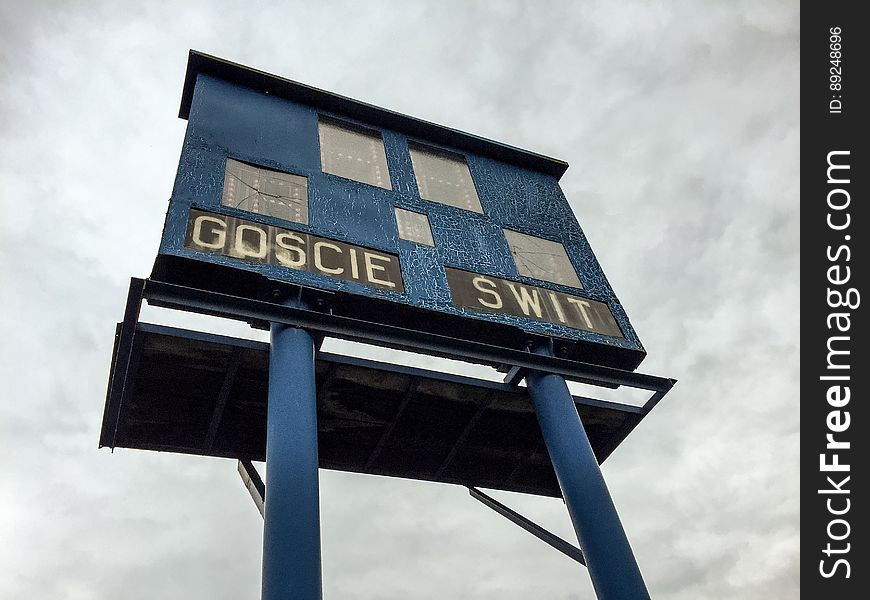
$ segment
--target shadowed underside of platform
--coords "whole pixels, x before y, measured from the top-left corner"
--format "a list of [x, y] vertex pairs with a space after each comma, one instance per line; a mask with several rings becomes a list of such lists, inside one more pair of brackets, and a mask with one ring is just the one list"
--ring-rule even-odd
[[[321, 468], [425, 480], [551, 496], [561, 496], [526, 388], [319, 352], [316, 363], [319, 457]], [[264, 461], [268, 367], [268, 344], [139, 323], [128, 356], [118, 356], [117, 344], [99, 445]], [[603, 461], [644, 416], [640, 408], [574, 397], [598, 460]]]

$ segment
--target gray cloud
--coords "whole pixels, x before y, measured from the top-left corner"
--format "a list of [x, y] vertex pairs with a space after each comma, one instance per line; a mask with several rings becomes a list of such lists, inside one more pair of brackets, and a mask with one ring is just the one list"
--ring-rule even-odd
[[[257, 3], [0, 2], [0, 207], [0, 376], [6, 383], [0, 404], [0, 475], [1, 596], [35, 598], [238, 598], [258, 595], [262, 523], [228, 461], [141, 452], [96, 450], [114, 327], [122, 315], [127, 279], [151, 271], [186, 123], [175, 118], [189, 47], [359, 99], [559, 158], [572, 164], [561, 184], [650, 355], [641, 370], [678, 377], [681, 383], [605, 464], [604, 472], [653, 596], [661, 599], [798, 597], [798, 272], [799, 8], [797, 3], [620, 3], [594, 2], [288, 3], [282, 8]], [[363, 597], [593, 598], [586, 572], [470, 499], [464, 489], [322, 471], [324, 582], [327, 595]], [[566, 538], [574, 535], [560, 501], [501, 493], [500, 497]]]

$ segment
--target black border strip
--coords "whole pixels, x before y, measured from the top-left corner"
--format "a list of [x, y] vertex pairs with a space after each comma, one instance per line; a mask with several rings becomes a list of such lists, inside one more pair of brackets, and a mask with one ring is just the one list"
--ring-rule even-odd
[[[869, 572], [864, 566], [867, 504], [866, 463], [867, 402], [866, 363], [860, 349], [868, 343], [866, 308], [860, 301], [870, 302], [866, 287], [868, 220], [868, 181], [870, 174], [866, 137], [870, 131], [866, 116], [870, 103], [867, 91], [868, 25], [859, 15], [859, 3], [804, 3], [802, 7], [801, 150], [802, 331], [801, 359], [801, 588], [806, 597], [842, 600], [866, 598]], [[848, 387], [850, 400], [843, 401]]]

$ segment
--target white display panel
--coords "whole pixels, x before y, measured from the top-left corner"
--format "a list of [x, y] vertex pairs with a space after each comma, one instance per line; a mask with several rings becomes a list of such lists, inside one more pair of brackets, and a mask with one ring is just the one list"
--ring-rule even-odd
[[421, 198], [479, 213], [483, 212], [467, 163], [463, 157], [417, 145], [411, 145], [410, 152], [416, 180]]
[[391, 186], [383, 140], [378, 134], [327, 120], [320, 120], [319, 125], [321, 160], [322, 170], [327, 173], [390, 190]]
[[577, 288], [583, 287], [564, 247], [561, 243], [536, 237], [505, 229], [504, 233], [515, 261], [516, 267], [520, 275]]
[[307, 179], [300, 176], [276, 171], [243, 163], [232, 159], [227, 159], [223, 192], [221, 201], [222, 205], [298, 223], [308, 224], [308, 208]]

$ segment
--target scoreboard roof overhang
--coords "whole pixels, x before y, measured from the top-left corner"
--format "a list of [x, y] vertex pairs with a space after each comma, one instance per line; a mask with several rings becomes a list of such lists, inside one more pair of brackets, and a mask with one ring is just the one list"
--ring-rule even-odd
[[[536, 420], [533, 405], [524, 387], [320, 352], [316, 361], [319, 463], [321, 468], [560, 497], [560, 490]], [[260, 461], [265, 459], [269, 344], [259, 342], [142, 323], [119, 323], [99, 446], [140, 449]], [[574, 400], [599, 463], [611, 454], [655, 404], [640, 407], [575, 396]]]
[[408, 135], [415, 136], [446, 146], [479, 154], [505, 163], [550, 175], [559, 180], [569, 166], [564, 161], [524, 150], [365, 103], [203, 53], [190, 50], [179, 113], [179, 117], [185, 120], [189, 117], [197, 75], [205, 74], [302, 104], [313, 106]]

